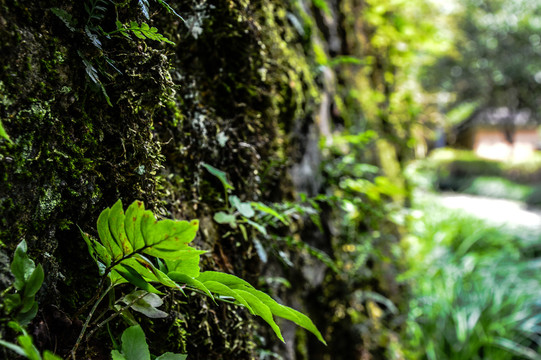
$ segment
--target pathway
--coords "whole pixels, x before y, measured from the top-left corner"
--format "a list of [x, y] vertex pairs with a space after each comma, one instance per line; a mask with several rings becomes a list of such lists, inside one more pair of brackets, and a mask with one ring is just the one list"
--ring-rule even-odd
[[455, 193], [441, 193], [437, 197], [445, 207], [452, 209], [461, 210], [486, 221], [491, 225], [498, 226], [502, 226], [519, 235], [523, 232], [524, 237], [530, 238], [532, 236], [539, 238], [541, 235], [541, 209], [537, 208], [530, 208], [524, 203], [510, 200], [498, 199]]

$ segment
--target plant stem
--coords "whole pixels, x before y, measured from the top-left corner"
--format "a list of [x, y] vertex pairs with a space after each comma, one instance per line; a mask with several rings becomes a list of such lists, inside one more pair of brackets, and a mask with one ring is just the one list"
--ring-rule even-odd
[[149, 294], [148, 292], [147, 292], [140, 295], [129, 303], [123, 307], [119, 310], [110, 315], [109, 317], [98, 324], [90, 331], [86, 338], [86, 341], [88, 341], [94, 333], [104, 325], [118, 316], [124, 311], [130, 307], [145, 296]]
[[76, 312], [74, 316], [75, 318], [77, 317], [88, 308], [88, 306], [94, 302], [95, 302], [102, 290], [104, 285], [107, 278], [106, 276], [102, 276], [101, 280], [98, 286], [98, 289], [93, 297], [89, 300]]
[[0, 298], [2, 298], [6, 295], [5, 294], [12, 290], [14, 286], [12, 285], [9, 286], [3, 291], [2, 292], [0, 295]]
[[76, 360], [75, 354], [80, 344], [92, 317], [98, 306], [108, 292], [112, 289], [114, 285], [112, 283], [107, 289], [107, 290], [102, 293], [94, 304], [86, 320], [80, 333], [74, 346], [71, 350], [70, 352], [73, 360]]

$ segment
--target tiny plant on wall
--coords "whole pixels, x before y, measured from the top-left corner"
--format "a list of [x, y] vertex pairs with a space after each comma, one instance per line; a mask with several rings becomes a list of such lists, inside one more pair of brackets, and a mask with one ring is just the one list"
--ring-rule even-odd
[[18, 244], [10, 266], [14, 280], [13, 284], [0, 293], [0, 311], [5, 316], [0, 321], [5, 321], [9, 320], [8, 325], [14, 332], [20, 334], [17, 338], [17, 344], [0, 339], [0, 345], [5, 347], [15, 353], [32, 360], [61, 360], [61, 358], [48, 351], [41, 354], [33, 343], [33, 339], [28, 333], [25, 328], [37, 314], [38, 306], [35, 296], [41, 287], [44, 279], [44, 272], [41, 264], [35, 265], [34, 261], [27, 255], [27, 245], [25, 239]]

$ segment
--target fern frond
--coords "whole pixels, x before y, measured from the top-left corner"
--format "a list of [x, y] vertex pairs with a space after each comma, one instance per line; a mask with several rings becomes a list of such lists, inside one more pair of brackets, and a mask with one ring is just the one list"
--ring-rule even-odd
[[86, 24], [88, 25], [94, 21], [102, 21], [105, 15], [105, 11], [107, 10], [106, 6], [108, 5], [108, 1], [104, 0], [89, 0], [84, 3], [84, 7], [86, 12], [87, 12], [88, 16]]
[[134, 21], [131, 21], [129, 26], [127, 26], [118, 21], [116, 21], [117, 30], [116, 30], [108, 34], [112, 35], [116, 32], [119, 32], [126, 37], [130, 39], [129, 32], [133, 33], [136, 37], [144, 40], [148, 39], [161, 42], [165, 42], [174, 45], [176, 44], [163, 35], [159, 33], [157, 28], [151, 27], [145, 23], [138, 24]]
[[240, 304], [248, 308], [249, 311], [263, 318], [271, 327], [279, 338], [284, 341], [279, 328], [273, 319], [273, 315], [289, 320], [313, 333], [322, 343], [327, 344], [318, 329], [308, 317], [296, 310], [278, 303], [268, 295], [256, 289], [251, 285], [245, 281], [233, 275], [210, 271], [207, 271], [200, 274], [200, 276], [196, 279], [212, 292], [216, 294], [233, 298]]
[[64, 23], [69, 30], [73, 32], [76, 31], [77, 21], [75, 18], [73, 18], [71, 14], [64, 10], [59, 8], [51, 8], [50, 10]]
[[105, 209], [100, 215], [97, 222], [98, 233], [100, 241], [93, 240], [83, 234], [91, 255], [97, 263], [103, 274], [107, 274], [113, 283], [119, 283], [118, 279], [122, 278], [136, 286], [151, 292], [157, 292], [155, 288], [149, 286], [148, 282], [155, 282], [170, 287], [179, 287], [176, 283], [160, 270], [148, 259], [144, 255], [148, 255], [163, 259], [168, 263], [186, 262], [196, 269], [192, 271], [186, 268], [186, 273], [197, 276], [199, 272], [199, 256], [206, 251], [196, 250], [188, 245], [195, 237], [198, 227], [198, 221], [181, 221], [165, 220], [157, 221], [151, 211], [145, 210], [142, 202], [138, 201], [131, 204], [124, 213], [120, 199], [112, 208]]
[[168, 12], [173, 14], [179, 18], [184, 22], [185, 22], [185, 19], [176, 12], [166, 1], [162, 0], [156, 0], [159, 4], [163, 6]]
[[138, 4], [141, 10], [141, 11], [147, 20], [151, 19], [150, 18], [149, 9], [149, 1], [147, 0], [138, 0]]
[[[100, 242], [82, 233], [92, 257], [98, 265], [101, 274], [108, 276], [113, 286], [127, 282], [150, 293], [162, 294], [152, 283], [156, 283], [182, 291], [187, 286], [214, 299], [230, 302], [232, 301], [247, 308], [251, 313], [259, 316], [266, 321], [280, 339], [284, 341], [280, 329], [272, 316], [278, 316], [289, 320], [313, 333], [321, 342], [326, 343], [320, 332], [306, 315], [278, 303], [268, 295], [256, 289], [247, 282], [233, 275], [212, 271], [200, 272], [199, 263], [201, 254], [206, 252], [192, 248], [188, 244], [195, 238], [198, 227], [198, 220], [186, 221], [163, 220], [157, 221], [152, 212], [145, 209], [142, 202], [136, 200], [124, 211], [120, 199], [110, 208], [105, 209], [98, 218], [97, 226]], [[148, 255], [164, 260], [159, 262], [157, 267], [144, 255]]]

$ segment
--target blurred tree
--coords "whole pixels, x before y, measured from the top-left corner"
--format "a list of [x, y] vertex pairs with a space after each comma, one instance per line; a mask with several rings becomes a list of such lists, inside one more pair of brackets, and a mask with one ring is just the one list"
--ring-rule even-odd
[[538, 95], [541, 78], [541, 64], [538, 59], [541, 52], [541, 3], [530, 0], [503, 1], [497, 0], [460, 0], [450, 15], [455, 28], [454, 51], [450, 52], [435, 63], [422, 70], [422, 82], [426, 89], [440, 93], [439, 102], [442, 109], [450, 114], [449, 118], [452, 123], [459, 122], [468, 116], [476, 109], [487, 107], [497, 107], [504, 106], [513, 109], [528, 108], [536, 112], [540, 107], [541, 101]]

